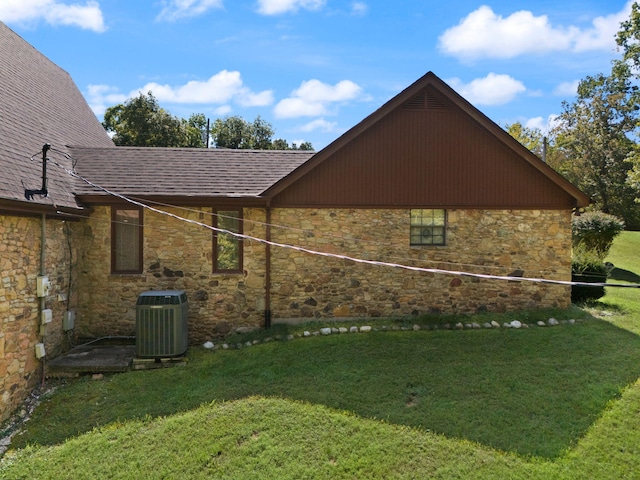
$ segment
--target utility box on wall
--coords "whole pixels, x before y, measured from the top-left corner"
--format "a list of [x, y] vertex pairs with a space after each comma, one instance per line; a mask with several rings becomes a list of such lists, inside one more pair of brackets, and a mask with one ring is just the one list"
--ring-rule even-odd
[[162, 358], [179, 356], [185, 353], [188, 347], [188, 303], [186, 293], [180, 290], [167, 290], [163, 291], [149, 291], [141, 293], [138, 298], [136, 306], [136, 356], [140, 358]]

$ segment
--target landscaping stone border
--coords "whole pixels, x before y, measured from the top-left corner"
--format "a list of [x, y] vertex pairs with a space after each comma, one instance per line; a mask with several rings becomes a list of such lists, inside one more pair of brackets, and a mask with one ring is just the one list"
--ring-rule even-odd
[[288, 341], [300, 338], [346, 334], [393, 331], [459, 330], [502, 329], [526, 329], [538, 327], [551, 327], [573, 325], [584, 320], [581, 319], [557, 320], [551, 316], [546, 322], [541, 320], [534, 323], [528, 323], [515, 320], [501, 324], [495, 321], [483, 323], [471, 322], [466, 322], [420, 325], [415, 323], [412, 327], [395, 325], [389, 326], [373, 327], [369, 325], [345, 327], [322, 327], [316, 330], [304, 330], [301, 334], [277, 335], [263, 339], [256, 339], [234, 344], [227, 343], [215, 344], [210, 341], [204, 342], [203, 347], [212, 350], [240, 349], [275, 341]]

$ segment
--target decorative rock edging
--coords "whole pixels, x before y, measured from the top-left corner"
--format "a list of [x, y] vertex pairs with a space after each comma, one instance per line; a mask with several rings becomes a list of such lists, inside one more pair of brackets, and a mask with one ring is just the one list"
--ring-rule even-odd
[[375, 328], [369, 325], [345, 327], [323, 327], [318, 330], [312, 331], [306, 330], [299, 334], [279, 335], [272, 337], [268, 337], [263, 340], [253, 340], [235, 344], [223, 343], [219, 346], [210, 341], [203, 344], [204, 348], [212, 350], [222, 349], [224, 350], [245, 348], [264, 343], [269, 343], [275, 341], [289, 341], [299, 338], [323, 336], [352, 333], [362, 333], [392, 331], [450, 330], [508, 329], [528, 329], [532, 327], [551, 327], [569, 325], [573, 325], [584, 320], [580, 319], [572, 319], [559, 321], [551, 316], [546, 322], [541, 320], [535, 323], [530, 324], [516, 320], [509, 322], [505, 322], [501, 325], [495, 321], [485, 323], [481, 325], [475, 322], [471, 323], [465, 323], [459, 322], [454, 324], [446, 323], [441, 325], [437, 324], [421, 325], [415, 324], [411, 327], [394, 325], [390, 327], [386, 326]]

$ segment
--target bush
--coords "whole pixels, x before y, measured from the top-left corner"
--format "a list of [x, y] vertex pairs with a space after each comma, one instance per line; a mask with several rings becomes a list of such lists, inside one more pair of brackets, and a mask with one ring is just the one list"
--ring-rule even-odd
[[623, 231], [625, 223], [617, 217], [601, 212], [588, 212], [572, 218], [572, 230], [574, 250], [579, 248], [592, 253], [596, 255], [601, 262], [607, 255], [615, 237]]
[[[592, 250], [587, 249], [585, 245], [581, 244], [574, 248], [572, 262], [572, 281], [586, 283], [602, 283], [606, 282], [608, 271], [606, 266], [599, 254]], [[598, 299], [604, 296], [605, 292], [604, 286], [593, 286], [572, 285], [571, 298], [573, 303], [581, 302]]]

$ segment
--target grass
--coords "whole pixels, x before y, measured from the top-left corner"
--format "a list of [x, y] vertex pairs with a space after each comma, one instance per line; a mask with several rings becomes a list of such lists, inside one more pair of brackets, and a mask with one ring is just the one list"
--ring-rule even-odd
[[[39, 407], [24, 434], [16, 437], [0, 468], [2, 478], [258, 478], [640, 478], [640, 335], [640, 296], [637, 289], [609, 289], [602, 301], [588, 306], [587, 311], [542, 312], [557, 318], [584, 317], [577, 325], [523, 330], [393, 330], [266, 343], [238, 350], [210, 351], [190, 349], [188, 366], [108, 376], [99, 381], [82, 378], [59, 390]], [[640, 248], [640, 234], [625, 234], [615, 243], [610, 257], [617, 268], [640, 274], [634, 255]], [[540, 314], [527, 313], [524, 319], [534, 323]], [[397, 322], [398, 329], [411, 327]]]

